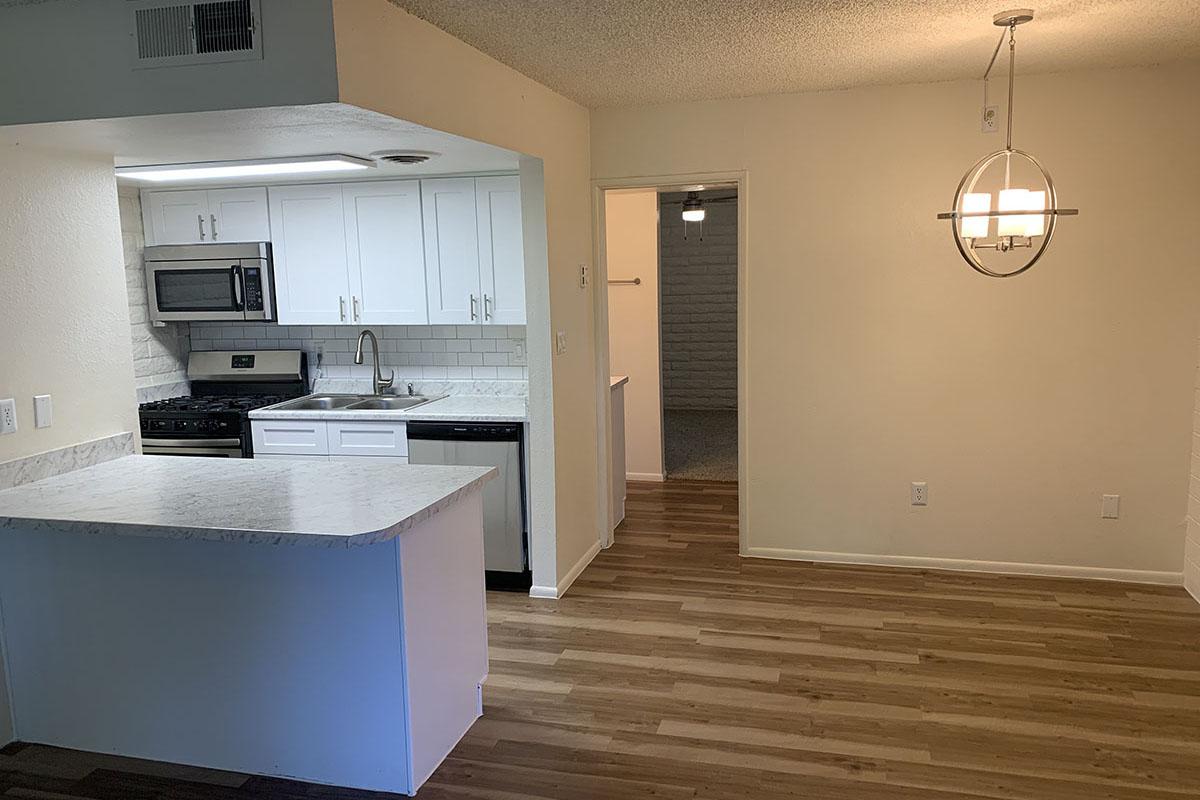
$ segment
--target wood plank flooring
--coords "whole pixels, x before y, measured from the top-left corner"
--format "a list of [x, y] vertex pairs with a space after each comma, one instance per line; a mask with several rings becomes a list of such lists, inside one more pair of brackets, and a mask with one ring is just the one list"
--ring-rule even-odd
[[[491, 673], [485, 692], [486, 713], [417, 796], [425, 800], [514, 800], [518, 798], [754, 800], [947, 800], [993, 798], [1012, 800], [1175, 800], [1200, 797], [1200, 607], [1179, 588], [1112, 583], [748, 560], [737, 557], [736, 486], [718, 483], [630, 484], [629, 514], [612, 549], [602, 552], [561, 602], [539, 601], [511, 594], [489, 594]], [[378, 795], [18, 744], [0, 753], [0, 797], [67, 799], [366, 798]]]

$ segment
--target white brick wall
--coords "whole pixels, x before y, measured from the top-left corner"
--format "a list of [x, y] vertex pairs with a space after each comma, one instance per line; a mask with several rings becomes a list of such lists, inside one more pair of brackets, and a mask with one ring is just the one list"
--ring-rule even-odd
[[170, 324], [163, 327], [153, 327], [148, 320], [148, 308], [143, 266], [144, 238], [139, 197], [136, 188], [121, 187], [119, 191], [119, 204], [127, 290], [130, 308], [132, 348], [135, 374], [135, 385], [139, 389], [186, 381], [186, 365], [189, 348], [189, 326], [185, 323]]
[[[368, 326], [380, 340], [381, 365], [395, 370], [398, 378], [431, 380], [444, 379], [527, 379], [525, 326], [436, 325], [432, 326]], [[357, 374], [351, 370], [357, 338], [363, 327], [341, 326], [284, 326], [280, 324], [191, 323], [191, 348], [196, 350], [253, 349], [303, 349], [309, 353], [310, 370], [317, 366], [317, 349], [322, 351], [322, 378], [350, 378]]]
[[1200, 602], [1200, 353], [1198, 353], [1198, 364], [1193, 421], [1192, 450], [1189, 485], [1188, 508], [1183, 569], [1185, 588]]
[[[663, 406], [668, 409], [735, 409], [737, 404], [737, 202], [708, 205], [702, 242], [697, 224], [688, 224], [688, 238], [684, 240], [680, 204], [684, 194], [670, 193], [660, 196], [661, 310], [663, 382]], [[733, 189], [700, 193], [702, 198], [731, 195]]]

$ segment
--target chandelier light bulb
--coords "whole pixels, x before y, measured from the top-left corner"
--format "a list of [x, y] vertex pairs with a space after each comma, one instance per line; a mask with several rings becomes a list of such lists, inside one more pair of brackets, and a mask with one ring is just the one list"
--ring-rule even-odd
[[[961, 222], [961, 237], [971, 239], [984, 238], [988, 236], [990, 217], [983, 216], [981, 217], [962, 217]], [[967, 193], [963, 195], [961, 211], [965, 214], [991, 212], [991, 193]]]

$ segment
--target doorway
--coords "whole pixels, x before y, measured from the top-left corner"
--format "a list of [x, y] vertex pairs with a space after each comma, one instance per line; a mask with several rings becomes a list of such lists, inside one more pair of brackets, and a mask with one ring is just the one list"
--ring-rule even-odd
[[701, 480], [735, 482], [738, 478], [738, 339], [738, 215], [736, 186], [691, 192], [663, 192], [659, 194], [659, 319], [661, 352], [662, 418], [665, 478], [672, 480]]
[[[593, 183], [597, 251], [595, 309], [598, 390], [603, 389], [598, 414], [602, 500], [611, 502], [610, 524], [600, 542], [607, 548], [625, 512], [624, 498], [639, 504], [656, 483], [668, 493], [686, 486], [706, 486], [736, 495], [741, 546], [744, 542], [748, 488], [746, 478], [748, 444], [744, 435], [748, 413], [748, 365], [745, 320], [748, 303], [746, 172], [598, 180]], [[623, 395], [608, 389], [622, 380]], [[683, 211], [689, 211], [685, 237]]]

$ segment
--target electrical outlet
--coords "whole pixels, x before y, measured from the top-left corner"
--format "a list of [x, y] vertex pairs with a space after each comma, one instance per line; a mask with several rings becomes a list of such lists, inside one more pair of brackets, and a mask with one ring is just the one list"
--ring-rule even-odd
[[922, 481], [920, 482], [912, 482], [910, 486], [910, 503], [914, 506], [924, 506], [928, 505], [928, 488], [926, 482]]
[[13, 398], [0, 400], [0, 434], [8, 434], [15, 433], [17, 429], [16, 404]]
[[996, 133], [999, 129], [999, 107], [996, 105], [983, 106], [981, 121], [981, 129], [983, 133]]
[[34, 420], [35, 428], [46, 428], [52, 426], [52, 403], [50, 395], [40, 395], [34, 397]]
[[579, 264], [579, 284], [581, 289], [586, 289], [590, 282], [589, 269], [587, 264]]
[[1112, 494], [1102, 495], [1101, 518], [1106, 519], [1115, 519], [1119, 518], [1120, 495]]
[[565, 331], [558, 331], [556, 334], [556, 354], [561, 356], [567, 353], [567, 335]]

